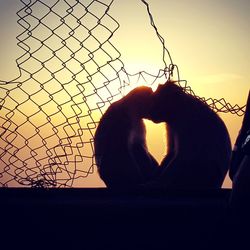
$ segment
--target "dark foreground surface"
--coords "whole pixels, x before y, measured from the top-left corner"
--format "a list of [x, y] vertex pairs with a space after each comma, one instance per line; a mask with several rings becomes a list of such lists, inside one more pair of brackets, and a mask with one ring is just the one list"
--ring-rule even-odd
[[250, 249], [250, 226], [247, 214], [244, 208], [235, 210], [229, 207], [229, 199], [231, 190], [226, 189], [216, 190], [191, 191], [143, 190], [112, 191], [107, 189], [9, 189], [1, 188], [0, 193], [0, 209], [1, 213], [0, 226], [0, 249], [7, 249], [123, 249], [205, 249]]

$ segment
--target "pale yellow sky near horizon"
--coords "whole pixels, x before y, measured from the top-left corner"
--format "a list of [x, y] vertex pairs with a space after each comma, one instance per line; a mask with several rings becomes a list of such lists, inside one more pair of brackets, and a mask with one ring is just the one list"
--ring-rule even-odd
[[[250, 86], [249, 72], [250, 66], [250, 1], [246, 0], [235, 1], [231, 0], [181, 0], [177, 1], [151, 0], [149, 4], [156, 24], [160, 33], [165, 40], [166, 45], [170, 52], [174, 63], [179, 67], [181, 79], [185, 79], [197, 95], [208, 98], [225, 98], [230, 104], [243, 106], [245, 104]], [[140, 0], [129, 0], [125, 1], [115, 0], [109, 13], [120, 23], [120, 27], [113, 36], [112, 42], [121, 53], [121, 58], [125, 65], [128, 72], [133, 73], [144, 70], [153, 74], [157, 74], [158, 70], [164, 66], [162, 60], [162, 47], [150, 24], [145, 7]], [[22, 31], [16, 22], [17, 18], [15, 12], [22, 6], [18, 0], [1, 1], [0, 0], [0, 29], [1, 33], [0, 46], [0, 80], [9, 80], [15, 78], [18, 74], [15, 59], [23, 53], [16, 45], [16, 35]], [[163, 124], [157, 125], [147, 122], [147, 135], [149, 149], [159, 162], [164, 157], [165, 149], [165, 130]], [[239, 130], [242, 118], [232, 114], [220, 114], [226, 124], [233, 144]], [[76, 186], [103, 186], [95, 173], [84, 179], [78, 180]], [[230, 187], [232, 182], [227, 177], [223, 187]]]

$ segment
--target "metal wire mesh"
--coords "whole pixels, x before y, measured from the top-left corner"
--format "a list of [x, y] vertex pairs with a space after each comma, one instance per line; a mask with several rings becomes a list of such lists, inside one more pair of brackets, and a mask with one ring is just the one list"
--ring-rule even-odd
[[[93, 147], [93, 138], [99, 119], [111, 103], [123, 96], [128, 85], [137, 83], [151, 85], [164, 81], [172, 76], [189, 94], [196, 95], [185, 81], [180, 79], [178, 67], [173, 62], [164, 40], [158, 31], [153, 19], [148, 3], [142, 0], [145, 5], [150, 18], [150, 22], [162, 44], [164, 68], [159, 70], [158, 75], [153, 75], [144, 71], [133, 74], [129, 74], [126, 70], [119, 51], [111, 41], [112, 36], [119, 27], [119, 23], [109, 13], [113, 0], [88, 1], [72, 0], [21, 0], [23, 7], [17, 12], [19, 25], [24, 29], [17, 37], [18, 45], [24, 52], [16, 61], [19, 72], [19, 76], [15, 79], [8, 81], [0, 81], [0, 186], [12, 186], [17, 183], [28, 186], [45, 187], [72, 187], [75, 180], [86, 177], [93, 173], [95, 165]], [[200, 98], [215, 110], [221, 112], [229, 112], [242, 116], [246, 107], [232, 106], [223, 99], [217, 100]]]

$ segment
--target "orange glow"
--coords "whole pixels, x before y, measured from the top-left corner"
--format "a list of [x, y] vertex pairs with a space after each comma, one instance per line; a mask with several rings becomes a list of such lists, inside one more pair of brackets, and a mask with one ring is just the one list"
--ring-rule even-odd
[[[68, 61], [65, 66], [56, 58], [48, 60], [54, 54], [44, 47], [33, 55], [40, 60], [30, 60], [22, 64], [23, 69], [29, 69], [34, 78], [26, 81], [6, 98], [5, 106], [16, 113], [10, 118], [16, 126], [12, 125], [8, 130], [19, 132], [17, 137], [9, 135], [12, 146], [9, 153], [13, 154], [16, 149], [23, 148], [16, 155], [26, 160], [32, 154], [28, 162], [31, 173], [37, 159], [41, 165], [48, 165], [47, 154], [52, 154], [51, 158], [58, 162], [66, 160], [66, 154], [70, 154], [68, 144], [76, 146], [68, 160], [73, 161], [77, 159], [71, 155], [79, 156], [77, 149], [81, 150], [81, 154], [91, 158], [92, 154], [91, 144], [82, 145], [82, 141], [90, 141], [95, 131], [94, 126], [87, 132], [81, 132], [89, 126], [93, 126], [93, 121], [98, 122], [102, 115], [111, 103], [124, 96], [135, 87], [143, 85], [148, 86], [155, 90], [158, 85], [165, 82], [164, 76], [155, 81], [154, 77], [145, 74], [132, 76], [129, 81], [125, 76], [121, 76], [123, 83], [129, 85], [120, 89], [120, 82], [116, 80], [110, 82], [107, 89], [105, 85], [106, 80], [101, 74], [93, 75], [99, 68], [91, 61], [85, 64], [86, 70], [82, 71], [81, 61], [89, 59], [89, 51], [76, 52], [73, 60], [70, 49], [58, 50], [62, 45], [61, 40], [55, 37], [46, 41], [50, 47], [57, 51], [56, 55], [64, 61]], [[195, 0], [167, 1], [160, 0], [149, 2], [159, 31], [165, 39], [166, 44], [181, 72], [181, 79], [186, 79], [196, 94], [206, 98], [210, 97], [219, 99], [223, 97], [233, 105], [238, 104], [242, 107], [245, 103], [249, 89], [250, 52], [249, 48], [250, 40], [249, 14], [250, 2], [241, 0], [237, 1], [202, 1], [198, 4]], [[163, 69], [162, 47], [151, 26], [144, 6], [138, 1], [115, 1], [109, 13], [119, 22], [120, 28], [116, 31], [111, 40], [121, 54], [121, 59], [124, 63], [126, 71], [131, 74], [144, 71], [157, 76], [159, 69]], [[15, 37], [24, 30], [17, 26], [15, 12], [24, 6], [16, 1], [1, 1], [0, 6], [0, 28], [1, 32], [0, 49], [0, 80], [6, 80], [15, 79], [19, 74], [14, 60], [24, 52], [17, 47]], [[147, 142], [149, 149], [160, 163], [166, 151], [165, 128], [164, 124], [154, 124], [149, 121], [145, 121], [147, 130]], [[92, 164], [91, 160], [86, 160], [86, 165], [77, 162], [76, 167], [83, 171], [76, 174], [75, 186], [85, 187], [104, 186], [103, 182], [99, 178], [95, 168], [86, 167]], [[240, 129], [242, 118], [232, 114], [219, 113], [227, 125], [233, 144]], [[99, 65], [105, 64], [110, 58], [104, 53], [97, 52], [96, 56]], [[99, 39], [103, 41], [111, 34], [107, 31], [94, 29], [93, 34], [100, 35]], [[79, 43], [74, 39], [69, 39], [66, 44], [74, 51], [78, 51]], [[93, 51], [100, 45], [91, 36], [86, 45], [91, 47]], [[103, 70], [110, 80], [117, 77], [116, 73], [108, 67]], [[78, 29], [74, 35], [83, 38], [90, 34], [84, 29]], [[1, 109], [0, 122], [9, 114], [7, 109]], [[69, 30], [65, 27], [56, 31], [67, 37]], [[30, 45], [34, 52], [40, 45], [35, 39]], [[112, 50], [110, 43], [104, 43], [103, 48], [108, 51]], [[90, 17], [84, 21], [93, 26], [95, 19]], [[37, 13], [33, 11], [33, 15], [46, 13], [46, 9], [40, 8]], [[33, 32], [33, 36], [48, 35], [45, 28], [44, 32], [37, 33]], [[230, 187], [231, 183], [227, 176], [223, 187]], [[55, 27], [59, 24], [49, 19], [47, 24]], [[67, 172], [62, 170], [58, 177], [63, 179]], [[18, 84], [14, 83], [5, 87], [11, 90]], [[86, 178], [77, 178], [81, 175], [87, 174], [89, 170], [91, 174]], [[108, 27], [116, 26], [112, 21], [106, 21]], [[37, 72], [43, 66], [38, 62], [46, 60], [45, 67]], [[17, 166], [21, 162], [15, 161], [13, 156], [13, 165]], [[23, 73], [22, 79], [28, 78], [29, 74]], [[0, 89], [0, 98], [4, 97], [4, 92]], [[82, 14], [77, 10], [75, 14], [80, 17]], [[115, 70], [120, 69], [121, 65], [115, 65]], [[2, 160], [8, 162], [9, 155]], [[65, 147], [55, 147], [61, 143]], [[95, 88], [98, 88], [98, 95], [95, 94]], [[113, 51], [115, 59], [119, 56]], [[15, 173], [10, 169], [10, 175]], [[35, 128], [39, 126], [39, 133]], [[21, 112], [25, 110], [26, 116]], [[99, 9], [102, 14], [104, 9]], [[70, 167], [65, 164], [64, 168]], [[66, 20], [70, 23], [71, 19]], [[44, 146], [45, 150], [40, 148]]]

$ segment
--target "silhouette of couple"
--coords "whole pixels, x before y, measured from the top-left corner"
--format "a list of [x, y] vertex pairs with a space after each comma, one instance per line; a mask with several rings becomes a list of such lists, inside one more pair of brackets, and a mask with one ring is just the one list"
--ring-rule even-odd
[[[96, 131], [94, 144], [95, 148], [95, 156], [99, 174], [102, 179], [109, 188], [129, 188], [144, 185], [153, 185], [176, 189], [215, 188], [221, 187], [229, 167], [231, 154], [231, 145], [229, 136], [225, 125], [218, 115], [199, 99], [184, 92], [182, 88], [169, 80], [164, 84], [159, 86], [154, 93], [151, 88], [145, 86], [136, 88], [127, 95], [115, 103], [111, 104], [101, 119], [98, 127]], [[148, 151], [145, 138], [145, 126], [143, 122], [143, 118], [148, 119], [156, 123], [165, 122], [167, 133], [167, 153], [159, 166], [152, 155]]]

